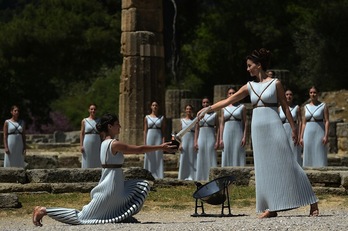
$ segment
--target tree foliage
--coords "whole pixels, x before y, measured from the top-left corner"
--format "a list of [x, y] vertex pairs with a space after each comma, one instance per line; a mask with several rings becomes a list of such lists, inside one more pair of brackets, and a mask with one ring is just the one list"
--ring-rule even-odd
[[[311, 85], [316, 85], [323, 91], [347, 88], [348, 81], [341, 67], [348, 62], [348, 47], [346, 43], [348, 35], [348, 0], [323, 0], [314, 2], [310, 0], [270, 0], [266, 1], [252, 0], [174, 0], [163, 0], [164, 14], [164, 35], [167, 87], [190, 89], [198, 97], [213, 95], [213, 86], [219, 84], [242, 84], [251, 79], [246, 71], [245, 56], [254, 49], [265, 47], [270, 49], [273, 54], [271, 68], [289, 70], [290, 88], [304, 100], [307, 96], [307, 88]], [[119, 51], [121, 29], [121, 0], [0, 0], [0, 84], [2, 88], [0, 105], [2, 121], [9, 116], [10, 105], [17, 104], [31, 128], [40, 132], [59, 127], [64, 129], [77, 128], [82, 118], [87, 115], [87, 108], [90, 103], [97, 103], [99, 114], [108, 111], [118, 112], [118, 87], [122, 58]], [[51, 123], [58, 119], [61, 125]]]
[[53, 103], [52, 107], [59, 112], [63, 112], [70, 119], [72, 127], [75, 129], [79, 129], [82, 118], [88, 117], [88, 111], [89, 105], [93, 103], [97, 105], [97, 115], [101, 116], [103, 114], [107, 112], [118, 114], [119, 87], [121, 71], [121, 66], [117, 66], [111, 69], [103, 68], [98, 75], [96, 79], [94, 79], [90, 82], [82, 81], [72, 86], [66, 91], [70, 93], [65, 95]]
[[91, 82], [103, 66], [112, 68], [117, 63], [121, 63], [121, 58], [119, 52], [120, 28], [120, 10], [116, 11], [117, 5], [111, 1], [83, 0], [51, 0], [15, 1], [2, 1], [0, 15], [1, 19], [0, 28], [0, 68], [1, 78], [0, 82], [4, 89], [2, 97], [7, 97], [7, 101], [0, 103], [3, 113], [8, 111], [11, 104], [19, 104], [23, 112], [45, 122], [49, 118], [50, 104], [60, 96], [67, 93], [66, 89], [72, 84], [82, 81]]
[[[346, 45], [348, 24], [348, 0], [330, 0], [320, 1], [315, 4], [311, 0], [285, 1], [275, 0], [265, 1], [249, 0], [245, 1], [231, 0], [214, 1], [210, 0], [195, 1], [198, 10], [192, 11], [198, 15], [183, 10], [185, 21], [178, 17], [177, 27], [191, 28], [187, 32], [191, 36], [185, 37], [185, 41], [180, 40], [178, 72], [177, 85], [181, 88], [189, 88], [199, 96], [209, 93], [212, 97], [213, 85], [219, 84], [237, 84], [244, 83], [250, 79], [245, 69], [245, 56], [254, 49], [265, 47], [271, 50], [273, 54], [271, 68], [289, 70], [290, 87], [296, 92], [308, 97], [302, 93], [311, 85], [316, 85], [324, 91], [348, 88], [347, 80], [337, 67], [337, 63], [344, 63], [348, 61], [347, 52], [348, 46]], [[189, 3], [178, 1], [183, 5]], [[185, 8], [182, 5], [179, 9]]]

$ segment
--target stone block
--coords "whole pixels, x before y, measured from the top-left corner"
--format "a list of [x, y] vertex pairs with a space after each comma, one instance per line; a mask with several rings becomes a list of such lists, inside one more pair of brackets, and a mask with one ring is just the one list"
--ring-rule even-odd
[[58, 161], [58, 168], [80, 168], [81, 166], [81, 158], [83, 157], [75, 156], [59, 156]]
[[168, 89], [165, 93], [165, 99], [166, 117], [169, 118], [181, 118], [182, 111], [183, 113], [184, 111], [184, 105], [181, 105], [181, 99], [185, 98], [189, 98], [191, 96], [191, 92], [190, 90], [172, 89]]
[[0, 183], [19, 183], [24, 184], [28, 182], [27, 176], [26, 175], [26, 171], [22, 168], [5, 168], [1, 167], [0, 170]]
[[162, 9], [149, 9], [129, 8], [131, 9], [126, 9], [122, 10], [121, 17], [121, 31], [124, 32], [147, 31], [155, 32], [159, 32], [159, 33], [163, 31], [163, 16]]
[[329, 141], [328, 149], [329, 147], [329, 153], [336, 153], [338, 152], [337, 137], [335, 136], [333, 137], [328, 137]]
[[57, 168], [58, 166], [58, 156], [56, 155], [26, 155], [25, 160], [27, 163], [26, 169], [48, 169]]
[[125, 56], [130, 56], [153, 57], [164, 57], [163, 35], [147, 31], [140, 31], [136, 32], [123, 32], [121, 35], [121, 53]]
[[124, 173], [125, 179], [142, 179], [146, 180], [153, 181], [155, 180], [151, 173], [147, 170], [142, 168], [143, 167], [130, 167], [132, 168], [128, 168], [124, 169]]
[[97, 182], [83, 182], [81, 183], [55, 183], [51, 184], [52, 191], [50, 192], [53, 193], [68, 193], [73, 192], [88, 193], [99, 183]]
[[337, 195], [347, 195], [347, 190], [343, 188], [331, 187], [313, 187], [313, 191], [317, 194], [322, 195], [322, 194]]
[[122, 9], [136, 8], [145, 9], [161, 9], [162, 7], [162, 0], [122, 0]]
[[172, 119], [172, 133], [175, 133], [173, 132], [177, 133], [182, 129], [181, 126], [181, 119], [179, 118], [175, 119]]
[[227, 96], [227, 90], [231, 87], [233, 87], [236, 91], [242, 86], [240, 85], [215, 85], [214, 88], [214, 98], [212, 99], [214, 103], [215, 103], [226, 98]]
[[55, 131], [53, 134], [53, 139], [55, 140], [52, 140], [56, 143], [65, 143], [66, 141], [66, 136], [64, 132], [60, 131]]
[[348, 192], [348, 172], [344, 173], [341, 173], [341, 180], [342, 178], [341, 183], [342, 187], [344, 187]]
[[85, 169], [74, 169], [60, 168], [58, 169], [41, 169], [27, 170], [27, 174], [29, 182], [34, 183], [71, 183], [80, 182], [78, 183], [85, 182], [98, 182], [100, 178], [101, 174], [101, 168]]
[[65, 132], [65, 141], [72, 144], [79, 144], [80, 142], [80, 131], [72, 131], [70, 132]]
[[214, 167], [216, 168], [211, 168], [210, 171], [209, 179], [212, 180], [220, 177], [227, 176], [231, 175], [235, 177], [236, 181], [235, 182], [236, 185], [248, 186], [249, 184], [249, 182], [252, 176], [252, 171], [255, 169], [252, 167]]
[[347, 155], [348, 153], [348, 138], [346, 137], [338, 137], [337, 142], [338, 154], [343, 155]]
[[21, 208], [22, 206], [23, 205], [19, 202], [18, 197], [15, 193], [0, 193], [0, 208]]
[[0, 193], [19, 192], [46, 192], [50, 193], [52, 191], [51, 184], [47, 183], [29, 183], [25, 184], [7, 183], [0, 183]]
[[317, 171], [307, 170], [306, 172], [309, 179], [312, 185], [321, 185], [329, 187], [339, 187], [341, 184], [341, 176], [339, 172], [331, 172]]
[[337, 123], [336, 130], [337, 128], [337, 137], [344, 137], [348, 138], [348, 123]]
[[336, 132], [337, 122], [333, 121], [330, 121], [329, 124], [329, 137], [336, 137]]

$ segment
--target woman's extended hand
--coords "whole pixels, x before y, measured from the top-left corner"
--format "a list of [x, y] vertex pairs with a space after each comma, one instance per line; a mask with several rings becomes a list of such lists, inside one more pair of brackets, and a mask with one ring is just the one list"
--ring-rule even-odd
[[198, 121], [202, 119], [203, 118], [205, 114], [209, 112], [211, 108], [211, 106], [203, 108], [197, 113]]
[[162, 144], [161, 143], [162, 150], [169, 153], [175, 153], [177, 150], [177, 145], [172, 145], [172, 142], [166, 142]]

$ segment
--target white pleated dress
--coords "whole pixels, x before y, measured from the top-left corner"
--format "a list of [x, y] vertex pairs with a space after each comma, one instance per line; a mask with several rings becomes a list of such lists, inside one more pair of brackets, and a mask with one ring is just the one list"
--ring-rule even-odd
[[[161, 150], [145, 153], [144, 160], [144, 169], [145, 169], [151, 172], [151, 173], [155, 179], [162, 179], [164, 176], [163, 155], [163, 151]], [[146, 145], [158, 145], [162, 144], [162, 132], [161, 128], [164, 117], [163, 116], [157, 117], [152, 117], [148, 115], [146, 116], [148, 128], [147, 133]]]
[[246, 155], [244, 147], [241, 146], [241, 142], [244, 134], [242, 118], [244, 105], [241, 104], [236, 106], [231, 105], [224, 108], [223, 112], [224, 114], [224, 125], [223, 136], [222, 138], [224, 143], [224, 147], [222, 152], [221, 163], [221, 167], [230, 166], [245, 166], [246, 162]]
[[[289, 140], [289, 143], [293, 152], [294, 156], [299, 164], [300, 165], [302, 166], [303, 161], [302, 160], [301, 154], [301, 149], [299, 145], [295, 145], [293, 141], [292, 140], [292, 130], [290, 125], [286, 117], [286, 116], [281, 107], [279, 107], [279, 115], [282, 122], [287, 135]], [[294, 106], [289, 107], [292, 117], [296, 125], [297, 125], [298, 120], [297, 122], [298, 105]]]
[[278, 211], [287, 210], [314, 203], [318, 201], [316, 197], [306, 174], [294, 157], [285, 130], [278, 114], [276, 83], [275, 79], [270, 81], [261, 83], [253, 82], [248, 82], [248, 89], [252, 103], [255, 107], [252, 113], [251, 132], [253, 149], [255, 173], [256, 193], [256, 212], [262, 212], [266, 210], [273, 211]]
[[83, 142], [84, 151], [85, 151], [82, 155], [82, 168], [100, 168], [101, 166], [100, 155], [100, 151], [101, 139], [99, 134], [97, 131], [95, 125], [96, 127], [97, 120], [90, 119], [85, 117], [84, 121], [85, 127], [85, 134]]
[[[194, 148], [194, 127], [182, 137], [182, 143], [181, 141], [182, 149], [180, 156], [178, 179], [183, 180], [196, 180], [197, 162], [197, 153]], [[183, 118], [185, 119], [181, 119], [181, 125], [182, 129], [183, 129], [193, 122], [193, 120]]]
[[[46, 208], [47, 214], [50, 217], [58, 221], [72, 225], [89, 224], [93, 224], [116, 223], [121, 222], [139, 212], [147, 196], [150, 189], [149, 183], [145, 180], [129, 180], [125, 181], [122, 168], [102, 168], [102, 175], [98, 184], [91, 192], [91, 199], [90, 203], [84, 206], [81, 211], [75, 209], [61, 208]], [[101, 160], [102, 164], [115, 165], [122, 165], [124, 160], [123, 154], [119, 152], [115, 155], [112, 155], [110, 143], [115, 140], [109, 139], [102, 142], [101, 147]]]
[[10, 151], [10, 155], [9, 155], [5, 153], [4, 156], [4, 167], [17, 167], [24, 168], [25, 166], [23, 151], [24, 146], [23, 142], [22, 131], [23, 133], [24, 122], [21, 120], [17, 122], [9, 120], [4, 121], [8, 124], [8, 138], [7, 138], [9, 153]]
[[311, 105], [309, 104], [305, 105], [305, 118], [307, 122], [304, 130], [303, 139], [304, 146], [303, 149], [303, 166], [316, 167], [322, 167], [327, 166], [327, 146], [322, 143], [322, 140], [325, 134], [324, 113], [325, 103], [322, 103], [318, 105]]
[[207, 113], [199, 122], [198, 146], [197, 161], [197, 169], [196, 180], [201, 181], [208, 181], [209, 177], [210, 167], [217, 167], [217, 154], [214, 146], [216, 142], [216, 138], [215, 123], [217, 114], [215, 112], [211, 113]]

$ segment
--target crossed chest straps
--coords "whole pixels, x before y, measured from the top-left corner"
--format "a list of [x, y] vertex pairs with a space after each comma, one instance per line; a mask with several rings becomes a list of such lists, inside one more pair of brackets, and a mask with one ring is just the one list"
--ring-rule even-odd
[[312, 113], [307, 106], [307, 105], [305, 106], [307, 111], [309, 112], [310, 116], [310, 118], [305, 120], [308, 122], [323, 122], [323, 119], [317, 119], [314, 117], [314, 113], [321, 107], [324, 105], [322, 104], [317, 107], [316, 108]]
[[200, 123], [199, 127], [215, 127], [215, 125], [210, 125], [208, 122], [208, 120], [214, 113], [210, 114], [205, 114], [209, 116], [206, 118], [205, 117], [201, 119], [202, 123]]
[[146, 117], [154, 124], [149, 125], [151, 124], [148, 123], [148, 129], [161, 129], [161, 127], [156, 125], [156, 122], [160, 120], [161, 120], [162, 116], [158, 117], [156, 117], [156, 120], [154, 120], [149, 116]]
[[21, 130], [20, 132], [19, 129], [22, 123], [21, 119], [18, 123], [18, 126], [10, 121], [9, 119], [8, 122], [12, 124], [15, 128], [16, 129], [12, 132], [7, 134], [9, 135], [22, 134]]
[[105, 160], [104, 162], [106, 163], [101, 165], [103, 169], [104, 168], [121, 168], [122, 166], [122, 164], [107, 164], [108, 151], [111, 145], [114, 140], [113, 138], [109, 143], [107, 148], [106, 151]]
[[[187, 123], [183, 118], [182, 122], [187, 126], [192, 123], [192, 119], [190, 122]], [[194, 127], [192, 128], [194, 129], [190, 129], [189, 132], [195, 132]]]
[[96, 130], [95, 126], [94, 126], [89, 122], [88, 121], [86, 118], [85, 121], [86, 122], [92, 127], [92, 131], [88, 132], [85, 132], [85, 134], [98, 134], [100, 133]]
[[229, 113], [229, 114], [228, 118], [225, 119], [225, 123], [227, 121], [241, 121], [241, 119], [236, 117], [233, 115], [235, 111], [239, 108], [240, 108], [241, 105], [239, 105], [231, 112], [226, 108], [223, 109], [228, 113]]
[[[296, 108], [296, 106], [292, 108], [289, 107], [290, 111], [291, 116], [292, 115], [292, 111]], [[285, 123], [289, 123], [286, 117], [285, 116], [285, 120], [282, 121], [283, 125]], [[294, 123], [297, 123], [296, 119], [295, 121], [294, 119]], [[282, 110], [282, 109], [281, 108], [281, 110]], [[285, 114], [285, 113], [284, 112], [284, 114]]]
[[[253, 87], [251, 83], [249, 81], [249, 84], [251, 88], [251, 89], [258, 98], [258, 99], [254, 105], [253, 103], [253, 108], [262, 107], [278, 107], [278, 103], [269, 103], [265, 102], [261, 99], [262, 95], [265, 91], [275, 80], [274, 78], [263, 90], [260, 95], [256, 93], [256, 92]], [[264, 104], [262, 105], [258, 105], [259, 100], [260, 101]]]

